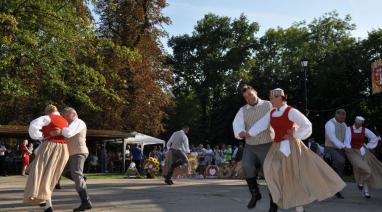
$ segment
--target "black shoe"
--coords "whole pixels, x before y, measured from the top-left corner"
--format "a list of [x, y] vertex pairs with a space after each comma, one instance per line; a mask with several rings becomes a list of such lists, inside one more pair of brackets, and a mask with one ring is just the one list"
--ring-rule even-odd
[[89, 199], [88, 201], [82, 202], [80, 206], [77, 208], [73, 209], [73, 212], [83, 211], [88, 210], [92, 208], [92, 205]]
[[168, 185], [173, 185], [174, 184], [172, 180], [167, 180], [166, 178], [165, 183]]
[[358, 189], [362, 191], [363, 189], [363, 185], [358, 184], [358, 186], [357, 184]]
[[60, 184], [56, 184], [55, 189], [61, 189], [61, 185]]
[[44, 212], [53, 212], [53, 211], [52, 207], [50, 207], [46, 209], [45, 208]]
[[256, 205], [258, 200], [260, 200], [262, 197], [260, 192], [254, 192], [253, 194], [252, 192], [252, 197], [247, 206], [248, 210], [249, 209], [255, 208]]
[[270, 207], [268, 212], [277, 212], [278, 208], [278, 207], [275, 203], [271, 203]]
[[45, 207], [46, 205], [46, 203], [40, 203], [39, 206], [41, 207]]
[[340, 192], [337, 192], [336, 195], [337, 198], [340, 199], [344, 199], [344, 198]]
[[371, 197], [371, 196], [368, 192], [364, 192], [364, 195], [366, 199], [370, 199]]

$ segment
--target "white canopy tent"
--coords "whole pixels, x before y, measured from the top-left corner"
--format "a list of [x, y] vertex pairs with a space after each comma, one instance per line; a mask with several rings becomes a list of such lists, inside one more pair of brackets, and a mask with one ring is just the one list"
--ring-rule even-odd
[[[129, 144], [137, 144], [142, 146], [143, 149], [145, 145], [153, 145], [157, 144], [165, 146], [165, 141], [151, 136], [136, 132], [132, 132], [134, 133], [130, 133], [134, 136], [123, 139], [124, 140], [119, 142], [123, 143], [123, 152], [126, 153], [126, 145]], [[126, 166], [125, 162], [126, 158], [126, 154], [123, 154], [123, 167], [124, 171], [126, 170]]]
[[136, 133], [134, 137], [130, 137], [125, 139], [124, 138], [125, 144], [138, 144], [143, 146], [146, 145], [152, 145], [156, 144], [165, 145], [166, 142], [164, 140], [160, 139], [147, 135], [140, 133]]

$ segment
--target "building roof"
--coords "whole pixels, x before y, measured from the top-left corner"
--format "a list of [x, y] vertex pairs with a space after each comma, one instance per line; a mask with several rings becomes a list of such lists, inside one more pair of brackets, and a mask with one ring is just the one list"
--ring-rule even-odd
[[[100, 140], [115, 139], [119, 139], [133, 137], [137, 134], [134, 132], [130, 133], [121, 131], [109, 130], [102, 130], [88, 129], [87, 134], [87, 140]], [[23, 139], [29, 138], [28, 128], [27, 126], [15, 125], [0, 125], [0, 137], [3, 138], [25, 138]]]

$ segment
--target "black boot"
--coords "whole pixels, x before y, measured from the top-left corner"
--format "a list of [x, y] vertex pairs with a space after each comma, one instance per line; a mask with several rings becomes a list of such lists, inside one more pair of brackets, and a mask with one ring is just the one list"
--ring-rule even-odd
[[77, 209], [76, 207], [73, 211], [75, 212], [80, 211], [84, 211], [92, 208], [92, 204], [86, 190], [81, 190], [83, 191], [78, 192], [81, 200], [81, 204]]
[[46, 209], [45, 208], [44, 212], [53, 212], [53, 211], [52, 207], [50, 207]]
[[252, 178], [246, 179], [249, 189], [250, 192], [252, 196], [250, 201], [249, 202], [247, 206], [248, 209], [251, 209], [255, 207], [258, 200], [260, 200], [262, 197], [258, 187], [257, 178], [256, 177]]
[[344, 199], [344, 198], [340, 192], [337, 192], [336, 195], [337, 198], [340, 199]]
[[270, 205], [269, 212], [277, 212], [278, 208], [278, 207], [273, 201], [271, 194], [269, 194], [270, 198]]
[[170, 167], [166, 176], [165, 177], [165, 183], [168, 185], [172, 185], [174, 184], [172, 180], [171, 179], [174, 171], [178, 166], [182, 165], [182, 162], [180, 161], [176, 161], [178, 162], [173, 163], [171, 167]]

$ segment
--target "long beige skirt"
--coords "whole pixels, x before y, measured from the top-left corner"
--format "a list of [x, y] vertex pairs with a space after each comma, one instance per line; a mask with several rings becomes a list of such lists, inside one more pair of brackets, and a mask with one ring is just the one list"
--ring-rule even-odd
[[299, 140], [290, 140], [291, 154], [287, 157], [279, 151], [280, 143], [274, 142], [272, 145], [264, 161], [264, 173], [266, 181], [274, 202], [281, 208], [286, 209], [294, 207], [306, 205], [316, 200], [321, 201], [333, 196], [345, 187], [345, 183], [336, 173], [333, 169], [329, 166], [317, 155], [309, 149]]
[[360, 151], [356, 149], [351, 149], [350, 152], [346, 152], [346, 154], [348, 158], [352, 165], [354, 174], [355, 180], [358, 184], [366, 184], [370, 187], [373, 188], [378, 189], [382, 188], [382, 163], [368, 150], [366, 150], [366, 154], [362, 157], [361, 158]]
[[24, 203], [39, 203], [46, 200], [51, 198], [53, 190], [61, 175], [64, 169], [69, 157], [68, 149], [67, 148], [67, 144], [57, 143], [47, 141], [42, 143], [38, 153], [33, 161], [30, 166], [30, 170], [28, 178], [26, 184], [24, 192]]

